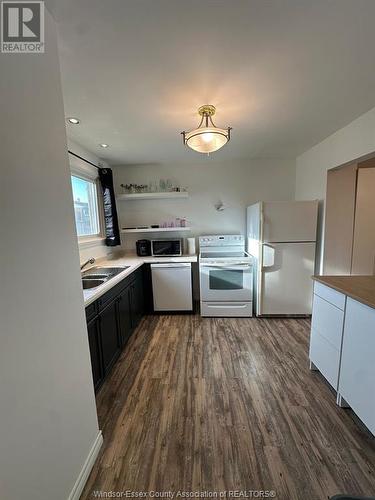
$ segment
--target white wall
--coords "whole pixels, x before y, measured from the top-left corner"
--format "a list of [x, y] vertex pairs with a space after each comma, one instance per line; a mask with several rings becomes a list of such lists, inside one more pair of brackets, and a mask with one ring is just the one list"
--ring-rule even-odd
[[1, 197], [2, 234], [1, 257], [1, 302], [0, 395], [1, 406], [0, 447], [0, 495], [1, 499], [67, 500], [93, 444], [100, 437], [97, 419], [79, 268], [79, 256], [76, 242], [62, 98], [54, 22], [46, 11], [46, 53], [42, 55], [0, 55], [1, 77], [0, 81], [1, 137], [2, 192]]
[[328, 169], [338, 166], [371, 153], [375, 151], [375, 107], [343, 128], [339, 130], [321, 142], [298, 157], [296, 161], [296, 199], [324, 199], [326, 187], [326, 173]]
[[[82, 263], [92, 257], [96, 259], [107, 256], [113, 252], [114, 248], [106, 246], [103, 237], [100, 241], [92, 242], [78, 245], [79, 250], [80, 258], [80, 262]], [[73, 153], [90, 162], [97, 166], [108, 167], [107, 161], [106, 162], [87, 150], [79, 144], [68, 137], [68, 150]], [[73, 159], [77, 161], [81, 160], [74, 159]], [[71, 159], [71, 156], [68, 157]]]
[[[260, 200], [290, 200], [294, 198], [295, 168], [294, 161], [271, 159], [253, 160], [237, 162], [221, 162], [212, 157], [204, 161], [181, 164], [143, 165], [114, 167], [115, 190], [121, 193], [120, 183], [136, 183], [141, 184], [169, 178], [176, 184], [187, 188], [190, 194], [189, 199], [173, 200], [118, 201], [117, 206], [121, 227], [142, 224], [148, 225], [183, 216], [187, 218], [192, 230], [191, 235], [230, 233], [245, 233], [245, 207]], [[123, 244], [127, 249], [134, 248], [135, 241], [146, 235], [123, 235]], [[224, 212], [217, 212], [213, 206], [220, 200], [228, 207]]]
[[295, 196], [297, 200], [317, 199], [322, 200], [320, 212], [319, 243], [319, 268], [321, 271], [323, 249], [324, 243], [323, 239], [324, 229], [324, 204], [326, 189], [327, 170], [353, 160], [367, 155], [375, 151], [375, 107], [343, 128], [339, 130], [321, 142], [298, 157], [296, 161], [296, 189]]

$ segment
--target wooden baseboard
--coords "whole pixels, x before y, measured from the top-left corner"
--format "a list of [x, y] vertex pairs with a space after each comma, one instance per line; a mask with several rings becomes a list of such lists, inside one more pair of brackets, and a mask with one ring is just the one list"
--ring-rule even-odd
[[93, 467], [103, 442], [103, 436], [100, 430], [86, 459], [84, 464], [69, 496], [67, 500], [79, 500], [80, 497], [89, 475]]

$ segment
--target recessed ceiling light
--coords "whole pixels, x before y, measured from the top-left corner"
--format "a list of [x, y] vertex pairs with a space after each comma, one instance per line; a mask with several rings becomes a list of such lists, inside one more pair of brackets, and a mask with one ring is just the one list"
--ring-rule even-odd
[[108, 148], [109, 146], [109, 145], [105, 143], [101, 143], [100, 145], [99, 143], [100, 147], [104, 148]]
[[70, 117], [66, 120], [70, 123], [73, 124], [79, 124], [80, 122], [80, 120], [78, 118], [74, 117]]

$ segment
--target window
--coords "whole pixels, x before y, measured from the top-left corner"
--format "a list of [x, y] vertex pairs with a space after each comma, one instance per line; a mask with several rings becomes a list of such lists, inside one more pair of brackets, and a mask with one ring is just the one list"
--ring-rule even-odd
[[209, 286], [210, 290], [241, 290], [244, 288], [243, 275], [243, 270], [232, 270], [209, 270]]
[[100, 228], [98, 208], [98, 199], [96, 181], [85, 179], [72, 175], [71, 177], [74, 205], [76, 228], [78, 237], [86, 237], [99, 236], [100, 232]]

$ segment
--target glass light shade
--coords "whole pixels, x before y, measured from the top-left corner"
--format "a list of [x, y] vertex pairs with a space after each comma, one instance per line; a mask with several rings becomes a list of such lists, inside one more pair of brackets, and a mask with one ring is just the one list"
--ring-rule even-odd
[[192, 149], [198, 152], [203, 153], [210, 153], [216, 151], [225, 145], [228, 141], [228, 130], [214, 127], [201, 127], [190, 132], [186, 133], [185, 140], [187, 145]]

